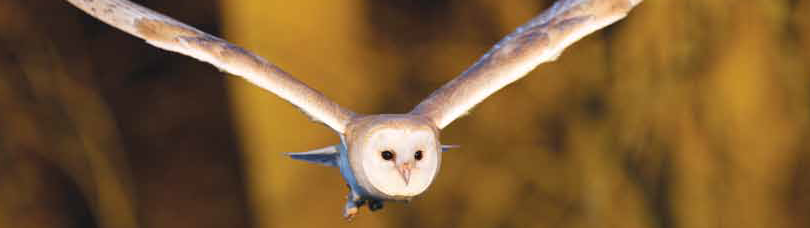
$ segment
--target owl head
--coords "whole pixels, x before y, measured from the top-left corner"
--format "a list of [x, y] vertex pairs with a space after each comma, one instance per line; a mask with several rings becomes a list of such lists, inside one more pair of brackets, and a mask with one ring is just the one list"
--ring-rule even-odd
[[422, 116], [406, 115], [378, 115], [361, 117], [355, 121], [347, 128], [346, 141], [349, 158], [350, 167], [360, 185], [372, 196], [383, 199], [406, 200], [423, 192], [427, 189], [437, 174], [440, 166], [442, 146], [439, 141], [439, 130], [430, 121]]

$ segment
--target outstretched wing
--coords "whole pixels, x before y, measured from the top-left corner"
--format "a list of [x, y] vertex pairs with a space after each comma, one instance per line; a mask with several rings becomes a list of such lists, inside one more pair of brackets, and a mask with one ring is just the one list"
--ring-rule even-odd
[[72, 4], [104, 22], [139, 38], [156, 47], [186, 55], [211, 64], [226, 72], [240, 76], [252, 83], [271, 92], [295, 105], [312, 118], [327, 125], [339, 133], [343, 133], [354, 113], [338, 105], [317, 91], [307, 86], [279, 68], [260, 57], [242, 48], [221, 39], [198, 30], [171, 18], [126, 0], [66, 0]]
[[517, 29], [499, 42], [473, 65], [458, 77], [452, 80], [434, 92], [412, 110], [411, 114], [422, 115], [432, 120], [438, 128], [443, 128], [489, 96], [505, 86], [521, 78], [541, 63], [555, 60], [565, 48], [587, 35], [610, 24], [622, 18], [642, 0], [559, 0], [550, 8]]

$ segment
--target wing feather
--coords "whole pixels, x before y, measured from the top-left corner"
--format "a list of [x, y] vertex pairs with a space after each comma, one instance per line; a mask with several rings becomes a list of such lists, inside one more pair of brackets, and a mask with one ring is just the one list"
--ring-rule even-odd
[[281, 69], [258, 56], [242, 48], [214, 36], [210, 35], [169, 17], [126, 0], [66, 0], [72, 4], [104, 22], [139, 38], [156, 47], [186, 55], [211, 64], [223, 71], [242, 77], [252, 83], [281, 97], [299, 108], [314, 120], [324, 123], [339, 133], [343, 133], [347, 124], [355, 114], [332, 101], [319, 92], [309, 87]]
[[521, 78], [531, 71], [539, 64], [555, 60], [565, 48], [589, 34], [613, 23], [626, 16], [626, 14], [642, 0], [560, 0], [547, 10], [529, 21], [501, 40], [474, 64], [459, 76], [447, 83], [424, 100], [411, 111], [412, 114], [425, 116], [433, 121], [438, 128], [444, 128], [454, 120], [463, 115], [476, 105], [505, 86]]

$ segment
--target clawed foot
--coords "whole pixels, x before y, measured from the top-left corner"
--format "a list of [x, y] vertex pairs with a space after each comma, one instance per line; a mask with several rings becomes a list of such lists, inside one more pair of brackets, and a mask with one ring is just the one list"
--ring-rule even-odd
[[353, 207], [349, 208], [346, 208], [344, 211], [344, 219], [345, 219], [350, 222], [358, 213], [358, 207]]
[[369, 200], [368, 205], [370, 211], [375, 211], [383, 208], [383, 205], [382, 201], [378, 200]]
[[352, 191], [348, 184], [347, 187], [349, 187], [349, 192], [347, 196], [347, 202], [344, 209], [344, 218], [348, 221], [350, 221], [357, 215], [359, 211], [359, 207], [364, 206], [362, 205], [366, 202], [360, 199], [356, 192]]
[[343, 215], [346, 220], [350, 221], [359, 213], [359, 208], [368, 203], [368, 207], [371, 212], [379, 210], [383, 208], [383, 201], [379, 200], [371, 199], [363, 199], [355, 192], [350, 189], [349, 193], [347, 196], [347, 201], [345, 206]]
[[349, 221], [350, 221], [358, 214], [359, 210], [359, 208], [363, 206], [366, 202], [362, 200], [360, 201], [355, 201], [350, 199], [347, 203], [344, 210], [344, 218]]
[[349, 200], [346, 205], [344, 211], [344, 217], [347, 221], [351, 221], [358, 213], [360, 208], [366, 203], [368, 203], [368, 206], [371, 212], [379, 210], [383, 208], [383, 202], [379, 200], [365, 200], [355, 201]]

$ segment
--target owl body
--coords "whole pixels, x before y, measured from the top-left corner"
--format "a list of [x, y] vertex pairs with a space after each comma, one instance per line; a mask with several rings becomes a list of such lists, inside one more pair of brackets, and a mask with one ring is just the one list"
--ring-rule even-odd
[[438, 173], [443, 147], [439, 142], [439, 130], [425, 117], [407, 114], [385, 114], [357, 117], [347, 126], [345, 134], [340, 135], [341, 143], [333, 146], [301, 153], [288, 153], [292, 158], [305, 161], [337, 167], [350, 190], [344, 213], [349, 217], [356, 213], [358, 207], [368, 203], [372, 211], [381, 208], [383, 201], [407, 201], [425, 191], [430, 185]]

